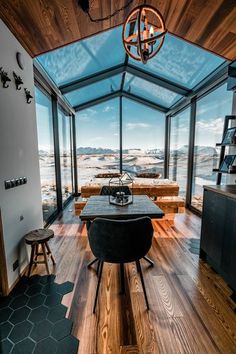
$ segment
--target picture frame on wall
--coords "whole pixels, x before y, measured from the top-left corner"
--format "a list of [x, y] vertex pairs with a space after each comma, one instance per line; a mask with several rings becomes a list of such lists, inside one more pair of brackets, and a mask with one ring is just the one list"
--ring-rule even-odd
[[228, 173], [230, 172], [230, 168], [234, 162], [234, 161], [236, 157], [236, 155], [226, 155], [224, 158], [224, 159], [220, 167], [219, 171], [222, 172]]
[[222, 144], [232, 144], [236, 143], [236, 127], [231, 127], [233, 128], [228, 128], [225, 132], [223, 137]]

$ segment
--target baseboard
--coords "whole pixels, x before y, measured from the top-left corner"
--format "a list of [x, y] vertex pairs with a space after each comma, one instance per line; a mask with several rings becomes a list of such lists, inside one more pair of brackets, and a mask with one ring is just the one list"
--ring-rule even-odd
[[8, 291], [6, 295], [7, 296], [13, 289], [17, 284], [23, 275], [27, 272], [29, 265], [28, 263], [20, 273], [17, 278], [14, 282], [9, 288], [8, 286]]

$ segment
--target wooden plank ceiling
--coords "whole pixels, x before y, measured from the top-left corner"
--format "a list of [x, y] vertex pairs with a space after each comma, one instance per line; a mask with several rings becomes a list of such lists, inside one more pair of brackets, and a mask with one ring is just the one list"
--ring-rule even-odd
[[[119, 13], [114, 17], [103, 22], [96, 23], [92, 23], [86, 14], [79, 8], [77, 0], [0, 0], [0, 16], [2, 19], [32, 57], [65, 45], [118, 25], [122, 24], [131, 9], [140, 4], [145, 2], [142, 0], [133, 0], [129, 7]], [[155, 6], [163, 15], [168, 31], [230, 60], [236, 59], [236, 0], [147, 0], [146, 3]], [[125, 5], [129, 0], [90, 0], [92, 17], [98, 18], [106, 16]]]

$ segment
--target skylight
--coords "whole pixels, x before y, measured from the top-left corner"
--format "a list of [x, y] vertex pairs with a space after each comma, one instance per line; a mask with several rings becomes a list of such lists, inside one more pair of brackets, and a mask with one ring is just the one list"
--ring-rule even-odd
[[100, 97], [104, 96], [110, 93], [120, 90], [122, 76], [121, 74], [112, 77], [108, 79], [102, 80], [95, 83], [70, 92], [70, 93], [66, 94], [65, 96], [69, 102], [72, 106], [77, 106]]
[[163, 45], [159, 53], [145, 65], [140, 62], [136, 61], [131, 58], [129, 59], [129, 63], [141, 69], [159, 76], [162, 78], [167, 79], [175, 83], [183, 86], [189, 89], [191, 89], [199, 83], [225, 61], [221, 58], [203, 49], [178, 38], [173, 35], [167, 34]]
[[168, 108], [170, 107], [180, 99], [183, 97], [177, 94], [176, 93], [159, 86], [137, 77], [127, 73], [125, 79], [124, 91], [128, 92], [128, 93], [136, 95], [140, 97], [148, 100], [161, 106]]
[[78, 42], [71, 44], [40, 56], [37, 59], [42, 66], [55, 83], [59, 86], [66, 84], [75, 80], [83, 78], [106, 69], [108, 69], [124, 62], [125, 58], [125, 52], [123, 48], [121, 36], [122, 32], [122, 27], [117, 27], [111, 30], [106, 31]]
[[[120, 90], [122, 74], [114, 76], [114, 71], [110, 73], [109, 70], [121, 66], [121, 72], [125, 71], [126, 65], [134, 67], [141, 72], [141, 77], [143, 72], [153, 75], [152, 83], [146, 80], [127, 73], [123, 89], [129, 93], [167, 108], [172, 106], [184, 96], [171, 91], [171, 86], [180, 87], [187, 92], [192, 89], [213, 72], [225, 61], [221, 58], [203, 49], [178, 38], [173, 35], [167, 34], [163, 45], [158, 55], [145, 64], [126, 57], [125, 51], [122, 42], [122, 26], [120, 26], [98, 34], [94, 36], [66, 46], [40, 56], [36, 59], [58, 87], [67, 85], [67, 92], [65, 96], [72, 106], [77, 106], [104, 96], [112, 92]], [[97, 74], [102, 73], [99, 77], [98, 81], [92, 84], [85, 81], [82, 88], [70, 87], [70, 84], [77, 82], [79, 87], [80, 81]], [[167, 89], [165, 86], [166, 79], [170, 84]], [[155, 77], [160, 79], [155, 85]]]

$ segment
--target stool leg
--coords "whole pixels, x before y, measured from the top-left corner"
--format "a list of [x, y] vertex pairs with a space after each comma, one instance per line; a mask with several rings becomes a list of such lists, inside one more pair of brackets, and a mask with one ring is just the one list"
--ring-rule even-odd
[[50, 274], [49, 269], [47, 255], [46, 248], [44, 243], [41, 244], [44, 257], [45, 264], [46, 268], [48, 274]]
[[30, 275], [31, 271], [34, 260], [35, 249], [36, 245], [34, 244], [32, 244], [31, 247], [31, 251], [30, 260], [28, 272], [28, 278]]
[[50, 248], [48, 244], [48, 242], [46, 242], [45, 245], [47, 249], [48, 253], [50, 256], [54, 266], [56, 263], [53, 256]]
[[[35, 262], [37, 262], [38, 254], [39, 244], [36, 244], [35, 248], [34, 261]], [[36, 266], [36, 263], [33, 264]]]

